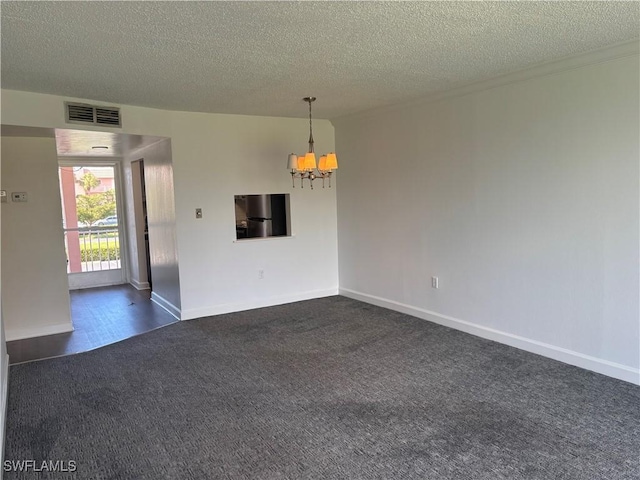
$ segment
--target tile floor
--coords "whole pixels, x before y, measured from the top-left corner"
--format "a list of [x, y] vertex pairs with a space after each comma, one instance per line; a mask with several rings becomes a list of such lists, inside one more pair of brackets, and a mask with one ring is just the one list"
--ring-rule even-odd
[[75, 330], [73, 332], [7, 342], [10, 364], [14, 364], [77, 353], [90, 350], [132, 337], [178, 321], [170, 314], [150, 300], [150, 290], [139, 291], [127, 284], [114, 286], [70, 291], [71, 316]]

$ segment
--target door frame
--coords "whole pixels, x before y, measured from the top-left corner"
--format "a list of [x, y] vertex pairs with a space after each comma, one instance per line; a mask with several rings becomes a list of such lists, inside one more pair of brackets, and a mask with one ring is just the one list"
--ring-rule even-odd
[[[69, 284], [69, 290], [100, 287], [105, 286], [123, 284], [127, 283], [129, 278], [128, 264], [127, 233], [125, 214], [126, 210], [123, 203], [125, 198], [124, 191], [125, 186], [123, 182], [122, 165], [122, 159], [118, 157], [96, 157], [67, 156], [58, 158], [58, 167], [90, 166], [103, 167], [113, 167], [114, 171], [114, 180], [116, 204], [116, 214], [118, 217], [118, 229], [120, 253], [120, 268], [121, 274], [119, 279], [115, 281], [107, 275], [101, 272], [108, 272], [111, 270], [103, 271], [87, 272], [67, 273]], [[90, 276], [96, 280], [88, 284], [84, 280]]]
[[[152, 290], [152, 283], [149, 244], [148, 217], [146, 199], [146, 185], [144, 173], [144, 167], [145, 161], [143, 156], [130, 162], [131, 168], [131, 187], [134, 216], [134, 220], [132, 224], [135, 229], [135, 235], [131, 236], [131, 251], [135, 250], [138, 261], [138, 266], [133, 266], [133, 255], [131, 258], [131, 263], [129, 272], [130, 276], [129, 281], [136, 289], [143, 290]], [[134, 272], [136, 268], [138, 271], [138, 280], [134, 280]], [[142, 269], [141, 257], [144, 257], [144, 276]]]

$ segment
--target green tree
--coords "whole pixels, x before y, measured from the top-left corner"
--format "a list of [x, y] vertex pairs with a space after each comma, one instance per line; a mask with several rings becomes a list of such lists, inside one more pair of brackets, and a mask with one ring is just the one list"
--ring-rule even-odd
[[116, 214], [116, 208], [115, 193], [113, 189], [105, 192], [92, 194], [80, 195], [76, 196], [76, 205], [78, 221], [90, 226], [100, 219]]
[[84, 175], [75, 181], [85, 190], [85, 194], [90, 194], [91, 190], [96, 187], [100, 185], [101, 182], [92, 172], [88, 171]]

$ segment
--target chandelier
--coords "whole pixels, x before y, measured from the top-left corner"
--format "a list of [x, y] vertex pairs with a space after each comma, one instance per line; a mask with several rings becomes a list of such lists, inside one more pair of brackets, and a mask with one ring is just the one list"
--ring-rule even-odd
[[331, 177], [333, 170], [338, 168], [336, 153], [332, 152], [321, 156], [317, 164], [314, 149], [314, 143], [312, 131], [312, 104], [316, 99], [316, 97], [306, 97], [302, 99], [309, 104], [309, 127], [310, 133], [308, 142], [309, 148], [307, 153], [301, 155], [289, 154], [287, 167], [290, 171], [292, 178], [293, 187], [295, 188], [295, 179], [300, 178], [301, 189], [303, 188], [305, 179], [308, 179], [312, 190], [313, 188], [313, 181], [317, 178], [322, 178], [323, 186], [326, 178], [328, 180], [328, 184], [331, 188]]

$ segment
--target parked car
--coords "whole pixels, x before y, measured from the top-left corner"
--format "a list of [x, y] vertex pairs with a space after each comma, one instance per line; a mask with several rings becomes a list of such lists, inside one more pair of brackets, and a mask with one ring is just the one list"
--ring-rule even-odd
[[[83, 228], [88, 227], [88, 225], [82, 222], [78, 221], [77, 222], [77, 227], [73, 227], [76, 228]], [[62, 223], [63, 229], [65, 229], [67, 228], [65, 219], [63, 216]]]
[[103, 219], [96, 221], [94, 225], [97, 226], [114, 226], [118, 224], [118, 221], [117, 216], [110, 216]]

